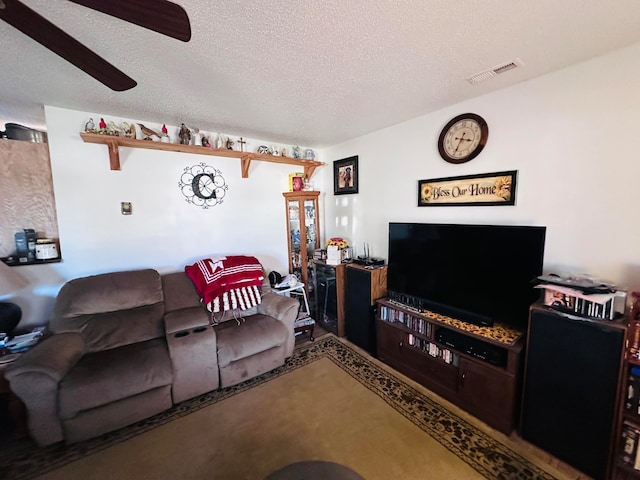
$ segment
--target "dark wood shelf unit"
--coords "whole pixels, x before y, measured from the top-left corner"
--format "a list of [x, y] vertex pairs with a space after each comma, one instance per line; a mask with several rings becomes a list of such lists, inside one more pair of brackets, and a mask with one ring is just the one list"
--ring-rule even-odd
[[[521, 363], [523, 347], [522, 336], [517, 336], [511, 341], [500, 341], [495, 338], [503, 338], [502, 326], [478, 328], [449, 318], [427, 312], [420, 312], [384, 299], [378, 301], [377, 326], [377, 351], [379, 359], [505, 434], [510, 434], [515, 427], [518, 413]], [[474, 340], [504, 354], [504, 364], [494, 365], [463, 350], [454, 348], [438, 341], [437, 336], [438, 328], [452, 331], [465, 338]], [[392, 310], [424, 322], [424, 327], [413, 328], [397, 321], [389, 322], [389, 314]], [[410, 341], [423, 344], [418, 346], [410, 344]]]
[[[638, 313], [632, 310], [628, 318], [624, 318], [627, 323], [627, 337], [625, 343], [625, 348], [621, 374], [620, 387], [620, 392], [619, 411], [615, 430], [616, 432], [615, 442], [613, 451], [612, 472], [611, 478], [614, 480], [640, 480], [640, 470], [634, 468], [634, 466], [626, 463], [622, 460], [625, 445], [623, 439], [624, 423], [629, 423], [640, 431], [640, 414], [629, 411], [625, 408], [629, 383], [629, 378], [633, 367], [640, 366], [640, 359], [634, 357], [630, 350], [635, 327], [632, 318]], [[639, 445], [636, 445], [636, 452]], [[637, 443], [640, 444], [640, 438]]]

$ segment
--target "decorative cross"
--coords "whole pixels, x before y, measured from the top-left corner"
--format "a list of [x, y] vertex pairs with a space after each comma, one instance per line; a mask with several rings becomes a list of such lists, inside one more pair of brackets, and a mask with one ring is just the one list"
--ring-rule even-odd
[[240, 144], [240, 148], [243, 153], [244, 151], [244, 146], [246, 143], [246, 141], [242, 139], [244, 138], [242, 137], [241, 136], [238, 142]]

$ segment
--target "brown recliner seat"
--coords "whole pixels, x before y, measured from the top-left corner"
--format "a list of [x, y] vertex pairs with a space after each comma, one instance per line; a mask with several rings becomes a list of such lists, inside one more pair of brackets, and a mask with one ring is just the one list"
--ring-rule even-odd
[[160, 275], [153, 269], [103, 274], [71, 280], [62, 287], [56, 300], [53, 317], [49, 326], [52, 335], [24, 355], [5, 373], [13, 390], [27, 405], [29, 433], [41, 446], [59, 441], [76, 442], [125, 426], [160, 412], [172, 406], [171, 392], [173, 372], [165, 338], [164, 320], [164, 299]]

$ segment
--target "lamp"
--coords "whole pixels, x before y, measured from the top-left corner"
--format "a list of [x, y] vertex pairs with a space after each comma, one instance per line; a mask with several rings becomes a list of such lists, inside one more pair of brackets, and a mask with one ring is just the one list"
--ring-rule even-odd
[[[0, 296], [6, 295], [15, 292], [24, 288], [29, 284], [28, 280], [22, 275], [10, 267], [0, 260]], [[13, 331], [20, 321], [22, 314], [22, 310], [17, 304], [10, 302], [4, 302], [0, 301], [0, 333], [6, 333], [8, 336]]]

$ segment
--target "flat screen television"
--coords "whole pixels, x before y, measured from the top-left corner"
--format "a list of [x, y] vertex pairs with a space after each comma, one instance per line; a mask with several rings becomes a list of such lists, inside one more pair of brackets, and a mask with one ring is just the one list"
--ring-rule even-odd
[[429, 310], [467, 322], [482, 325], [492, 325], [497, 322], [524, 332], [527, 326], [529, 306], [540, 297], [539, 290], [533, 288], [532, 280], [542, 274], [546, 228], [541, 226], [479, 225], [417, 223], [391, 223], [389, 225], [389, 244], [387, 285], [390, 298], [421, 310]]

